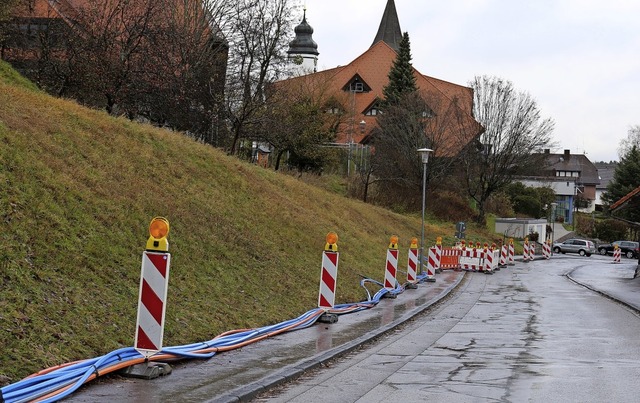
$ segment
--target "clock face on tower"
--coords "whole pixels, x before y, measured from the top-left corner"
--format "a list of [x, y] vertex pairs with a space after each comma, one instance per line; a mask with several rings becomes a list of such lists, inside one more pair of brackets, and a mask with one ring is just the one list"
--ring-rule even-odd
[[304, 60], [302, 56], [301, 55], [297, 55], [292, 58], [293, 63], [297, 65], [301, 65], [302, 64]]

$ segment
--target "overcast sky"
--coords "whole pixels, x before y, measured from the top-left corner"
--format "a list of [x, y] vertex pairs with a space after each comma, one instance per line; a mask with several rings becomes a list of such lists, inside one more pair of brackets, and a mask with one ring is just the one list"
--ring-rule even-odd
[[[544, 118], [551, 117], [555, 122], [554, 138], [557, 143], [556, 153], [568, 148], [574, 154], [585, 153], [592, 162], [618, 160], [617, 150], [621, 140], [627, 137], [630, 126], [640, 124], [640, 31], [639, 25], [640, 1], [633, 0], [395, 0], [402, 30], [409, 32], [414, 66], [423, 74], [465, 86], [477, 75], [488, 75], [510, 80], [518, 90], [526, 91], [535, 98]], [[314, 29], [313, 39], [318, 43], [320, 70], [347, 64], [369, 48], [376, 34], [387, 0], [306, 0], [308, 22]]]

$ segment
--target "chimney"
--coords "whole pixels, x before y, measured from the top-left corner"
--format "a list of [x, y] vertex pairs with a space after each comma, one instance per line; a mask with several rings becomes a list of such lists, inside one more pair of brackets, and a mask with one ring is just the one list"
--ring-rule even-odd
[[569, 161], [571, 156], [570, 151], [569, 149], [565, 149], [564, 152], [564, 157], [563, 155], [564, 161]]

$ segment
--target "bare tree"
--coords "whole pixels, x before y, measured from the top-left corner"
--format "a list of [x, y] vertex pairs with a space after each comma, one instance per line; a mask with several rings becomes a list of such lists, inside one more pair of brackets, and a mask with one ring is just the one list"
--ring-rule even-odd
[[[198, 139], [217, 145], [219, 127], [224, 128], [224, 97], [225, 71], [228, 47], [221, 32], [221, 25], [229, 13], [229, 2], [218, 0], [203, 2], [199, 0], [101, 0], [84, 3], [81, 8], [62, 8], [62, 18], [51, 7], [48, 18], [18, 20], [15, 25], [29, 26], [31, 20], [37, 32], [36, 39], [15, 44], [14, 48], [29, 52], [27, 60], [36, 60], [26, 70], [29, 77], [48, 91], [60, 96], [74, 98], [85, 104], [107, 110], [111, 114], [124, 115], [130, 118], [145, 118], [156, 124], [186, 131]], [[29, 0], [19, 0], [25, 16], [29, 13]], [[21, 32], [26, 37], [31, 37], [33, 32]]]
[[230, 20], [231, 29], [227, 35], [231, 48], [228, 68], [226, 94], [227, 100], [227, 111], [230, 122], [232, 139], [229, 152], [233, 155], [237, 153], [240, 139], [251, 138], [256, 133], [261, 131], [260, 127], [265, 105], [265, 89], [268, 84], [274, 82], [284, 75], [286, 68], [286, 53], [289, 35], [293, 32], [293, 9], [292, 0], [239, 0], [233, 4]]
[[550, 119], [542, 119], [535, 100], [526, 92], [517, 91], [511, 82], [496, 77], [478, 76], [469, 84], [474, 90], [474, 116], [486, 129], [478, 141], [467, 147], [464, 157], [461, 161], [463, 176], [468, 194], [476, 203], [478, 208], [477, 222], [485, 223], [485, 204], [490, 196], [512, 182], [514, 176], [542, 162], [535, 153], [550, 145], [554, 122]]
[[624, 139], [620, 141], [618, 149], [618, 155], [621, 159], [625, 157], [631, 150], [635, 146], [640, 149], [640, 125], [635, 125], [630, 127], [628, 131], [628, 136]]

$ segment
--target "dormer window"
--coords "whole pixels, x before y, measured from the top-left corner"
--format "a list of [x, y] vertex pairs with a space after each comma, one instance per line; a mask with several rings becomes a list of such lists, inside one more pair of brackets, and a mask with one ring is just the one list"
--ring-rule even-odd
[[341, 89], [346, 92], [357, 93], [365, 93], [371, 91], [371, 87], [363, 80], [359, 74], [355, 74], [347, 84]]
[[380, 103], [378, 98], [376, 98], [362, 113], [366, 116], [377, 116], [382, 114], [380, 107], [379, 108]]

